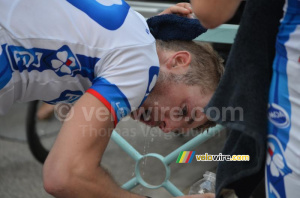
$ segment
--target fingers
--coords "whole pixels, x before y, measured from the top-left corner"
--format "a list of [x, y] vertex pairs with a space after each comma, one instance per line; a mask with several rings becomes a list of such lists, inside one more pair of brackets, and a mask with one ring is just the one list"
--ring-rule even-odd
[[170, 7], [170, 9], [173, 14], [186, 15], [190, 14], [192, 13], [192, 9], [190, 4], [188, 3], [179, 3], [174, 6]]
[[194, 11], [192, 11], [192, 7], [190, 3], [179, 3], [174, 6], [176, 6], [184, 8], [188, 10], [190, 14], [191, 13]]
[[191, 5], [190, 3], [179, 3], [175, 5], [174, 5], [160, 13], [159, 15], [164, 14], [176, 14], [180, 16], [189, 17], [187, 18], [192, 18], [192, 12], [193, 14], [192, 10]]

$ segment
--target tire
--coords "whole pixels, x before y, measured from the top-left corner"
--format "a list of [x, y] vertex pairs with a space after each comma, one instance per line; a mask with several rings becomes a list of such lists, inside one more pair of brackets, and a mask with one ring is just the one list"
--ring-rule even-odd
[[27, 112], [26, 129], [26, 134], [29, 148], [33, 155], [39, 162], [44, 163], [52, 146], [55, 141], [57, 135], [60, 130], [62, 123], [55, 113], [54, 108], [52, 113], [51, 113], [46, 117], [41, 120], [37, 118], [37, 113], [39, 109], [43, 102], [38, 101], [34, 101], [29, 103]]
[[29, 147], [30, 150], [33, 155], [39, 162], [43, 164], [45, 161], [48, 155], [49, 151], [45, 148], [41, 142], [40, 136], [38, 135], [36, 127], [36, 115], [39, 101], [31, 101], [28, 107], [26, 122], [26, 134]]

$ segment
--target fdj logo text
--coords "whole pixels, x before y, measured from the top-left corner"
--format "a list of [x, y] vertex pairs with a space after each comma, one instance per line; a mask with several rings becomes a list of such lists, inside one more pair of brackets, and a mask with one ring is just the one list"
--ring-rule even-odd
[[32, 65], [32, 66], [39, 67], [40, 67], [40, 62], [42, 55], [42, 53], [36, 52], [31, 53], [27, 51], [14, 51], [14, 58], [17, 64], [22, 66], [26, 66], [27, 68]]

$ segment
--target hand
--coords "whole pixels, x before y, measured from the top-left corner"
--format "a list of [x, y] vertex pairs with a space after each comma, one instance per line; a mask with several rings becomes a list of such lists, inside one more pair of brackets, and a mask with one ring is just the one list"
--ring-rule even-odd
[[211, 193], [207, 193], [203, 194], [193, 195], [189, 195], [178, 197], [179, 198], [215, 198], [215, 194]]
[[175, 5], [168, 8], [159, 14], [159, 15], [166, 14], [176, 14], [180, 16], [191, 18], [195, 18], [193, 16], [193, 12], [191, 6], [191, 4], [189, 3], [179, 3]]

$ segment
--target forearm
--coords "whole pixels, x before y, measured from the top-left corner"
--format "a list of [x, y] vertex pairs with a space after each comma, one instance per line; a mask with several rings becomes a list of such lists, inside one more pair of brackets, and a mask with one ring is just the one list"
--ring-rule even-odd
[[[83, 198], [87, 197], [92, 198], [98, 198], [102, 197], [109, 198], [117, 198], [122, 197], [127, 198], [140, 198], [143, 196], [136, 195], [122, 189], [115, 183], [111, 177], [100, 165], [100, 159], [95, 156], [90, 152], [85, 154], [80, 154], [70, 157], [63, 154], [63, 149], [59, 148], [59, 149], [54, 148], [49, 155], [43, 169], [44, 183], [45, 188], [47, 192], [55, 197], [60, 198]], [[82, 139], [89, 138], [94, 138], [92, 137], [87, 137], [87, 136]], [[69, 146], [65, 145], [67, 147]]]
[[[97, 173], [89, 178], [78, 178], [80, 183], [78, 183], [78, 186], [83, 186], [81, 187], [85, 190], [79, 190], [81, 191], [77, 194], [79, 195], [80, 193], [80, 196], [74, 196], [79, 198], [83, 197], [100, 198], [98, 197], [113, 198], [144, 198], [143, 196], [137, 195], [120, 188], [113, 180], [109, 174], [103, 168], [99, 167], [98, 167], [96, 171]], [[92, 181], [90, 178], [93, 177]]]
[[194, 13], [197, 17], [201, 23], [201, 24], [207, 28], [214, 28], [224, 23], [230, 19], [234, 14], [239, 6], [241, 2], [241, 0], [191, 0], [192, 8]]
[[[101, 159], [108, 143], [113, 129], [113, 120], [110, 114], [106, 121], [99, 121], [96, 115], [92, 114], [87, 118], [82, 110], [90, 113], [92, 109], [103, 108], [107, 108], [93, 96], [87, 93], [77, 102], [73, 108], [74, 115], [65, 121], [49, 154], [45, 163], [43, 170], [44, 187], [47, 192], [58, 198], [86, 198], [84, 197], [93, 198], [113, 198], [117, 197], [132, 198], [137, 198], [142, 196], [135, 195], [120, 188], [104, 170], [100, 166]], [[101, 133], [90, 133], [84, 129], [86, 128], [97, 129], [101, 129]]]
[[87, 197], [92, 198], [98, 198], [102, 197], [109, 198], [117, 198], [121, 197], [128, 198], [140, 198], [144, 197], [129, 192], [120, 188], [113, 180], [109, 174], [103, 169], [103, 168], [99, 167], [94, 170], [90, 170], [88, 176], [83, 170], [83, 172], [79, 170], [75, 171], [77, 173], [72, 173], [72, 177], [67, 180], [65, 184], [60, 184], [58, 190], [55, 186], [53, 189], [49, 189], [48, 192], [55, 197], [60, 198], [83, 198]]

